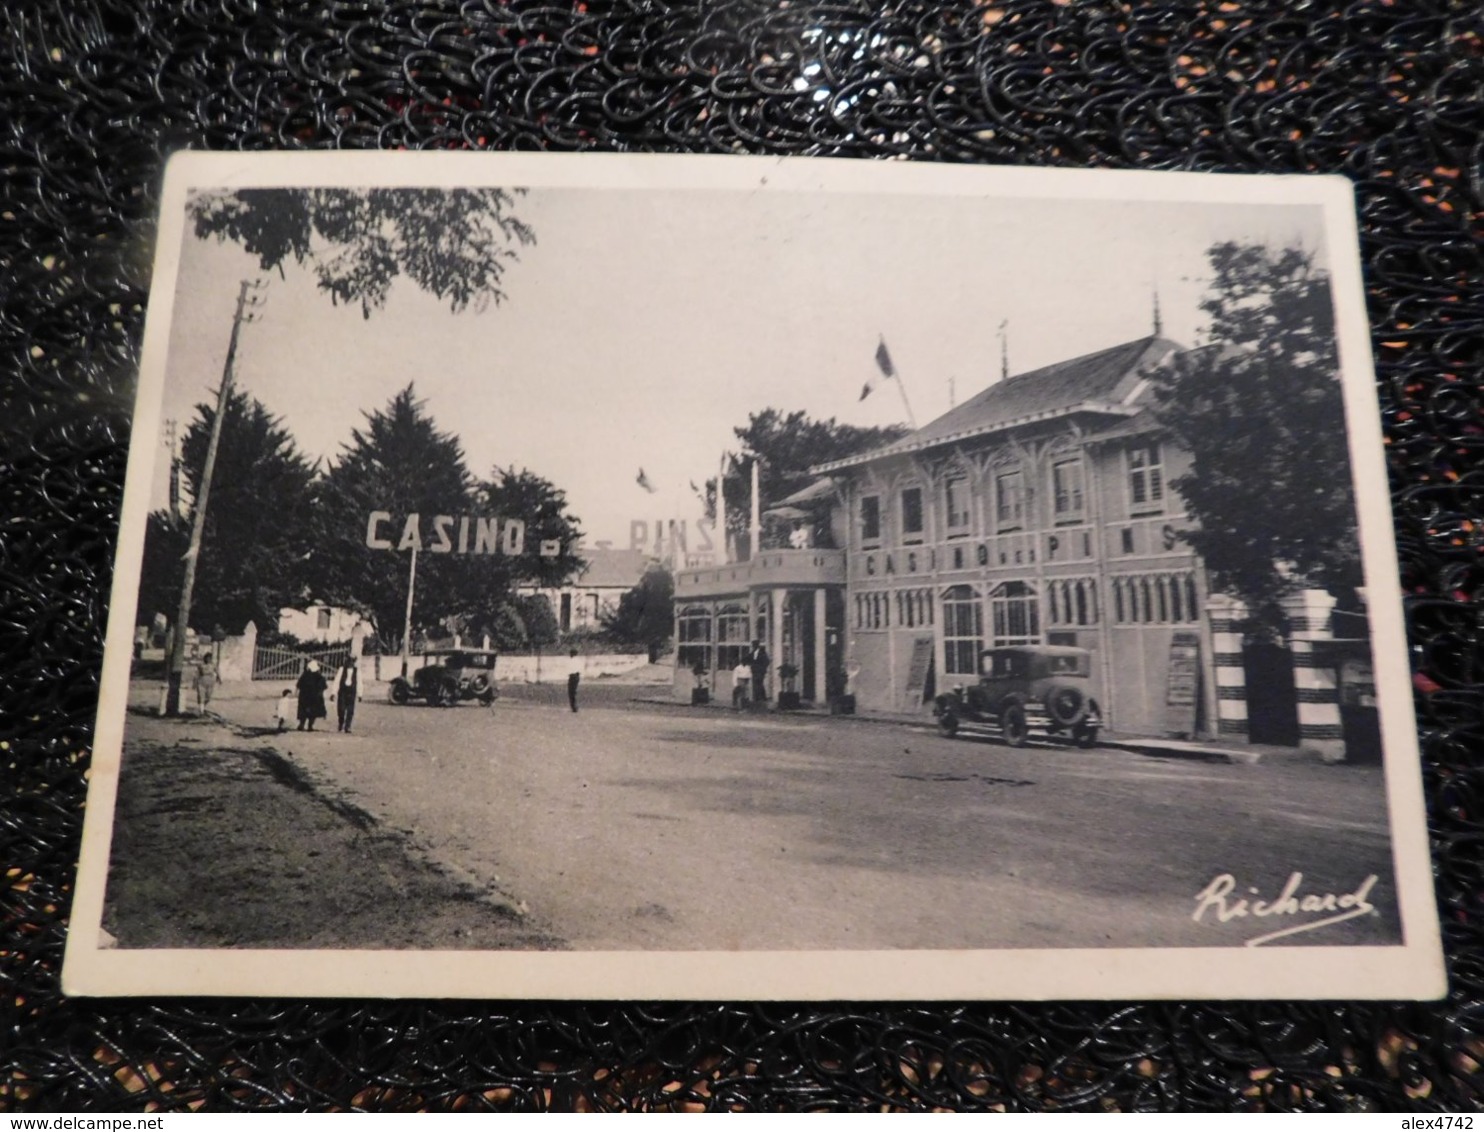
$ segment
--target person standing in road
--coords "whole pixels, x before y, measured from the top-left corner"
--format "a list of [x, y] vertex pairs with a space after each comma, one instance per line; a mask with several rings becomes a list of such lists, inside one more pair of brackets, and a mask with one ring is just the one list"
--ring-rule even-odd
[[311, 659], [296, 684], [298, 698], [297, 705], [298, 731], [312, 731], [316, 720], [327, 717], [325, 702], [326, 680], [317, 661]]
[[354, 657], [348, 655], [337, 672], [331, 697], [337, 704], [337, 731], [350, 733], [356, 706], [359, 696], [359, 665]]
[[759, 703], [767, 700], [766, 677], [771, 661], [767, 651], [760, 641], [753, 640], [748, 661], [752, 679], [750, 689], [752, 700]]
[[194, 679], [194, 688], [197, 701], [198, 713], [204, 714], [211, 701], [215, 686], [219, 679], [212, 654], [207, 651], [198, 663]]
[[580, 681], [583, 671], [584, 663], [576, 648], [572, 648], [569, 653], [567, 686], [570, 709], [574, 714], [578, 711], [577, 694]]
[[739, 660], [738, 664], [732, 669], [733, 685], [732, 697], [734, 710], [740, 711], [747, 706], [749, 699], [749, 683], [751, 675], [751, 671], [745, 660]]

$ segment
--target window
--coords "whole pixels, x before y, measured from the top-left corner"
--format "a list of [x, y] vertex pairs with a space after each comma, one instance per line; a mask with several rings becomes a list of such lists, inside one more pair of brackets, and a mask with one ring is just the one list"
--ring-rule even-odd
[[924, 589], [898, 590], [896, 594], [897, 621], [898, 627], [911, 628], [932, 625], [932, 611], [931, 591]]
[[945, 675], [975, 675], [977, 671], [977, 659], [983, 647], [983, 612], [978, 593], [971, 586], [954, 586], [943, 592]]
[[677, 626], [678, 663], [683, 669], [692, 670], [699, 664], [703, 669], [711, 669], [711, 611], [705, 606], [692, 606], [682, 609]]
[[1091, 577], [1070, 579], [1054, 579], [1047, 582], [1046, 609], [1048, 625], [1061, 627], [1093, 625], [1097, 623], [1097, 585]]
[[1127, 575], [1111, 579], [1114, 603], [1114, 621], [1124, 624], [1196, 623], [1199, 619], [1194, 577], [1187, 573], [1163, 573], [1148, 575]]
[[330, 608], [320, 608], [316, 611], [317, 625], [318, 630], [329, 630], [331, 627], [332, 614]]
[[918, 542], [922, 540], [924, 527], [923, 516], [922, 491], [919, 487], [905, 488], [901, 493], [901, 528], [904, 541]]
[[1024, 525], [1025, 511], [1025, 502], [1022, 476], [1019, 471], [999, 473], [995, 480], [995, 512], [997, 529], [1003, 531], [1020, 529]]
[[1158, 443], [1150, 443], [1129, 449], [1128, 456], [1130, 504], [1133, 513], [1162, 511], [1164, 495], [1164, 485], [1161, 450]]
[[970, 493], [968, 480], [965, 476], [955, 475], [948, 478], [945, 485], [945, 507], [947, 528], [950, 535], [967, 533], [970, 526]]
[[995, 588], [990, 595], [993, 631], [993, 645], [998, 646], [1040, 643], [1040, 617], [1038, 596], [1033, 588], [1023, 582], [1006, 582]]
[[745, 607], [739, 604], [724, 605], [718, 612], [717, 625], [717, 671], [732, 669], [744, 659], [750, 645], [749, 626], [750, 620]]
[[881, 517], [879, 496], [864, 496], [860, 501], [860, 539], [863, 544], [873, 544], [879, 542], [881, 535]]
[[1084, 513], [1084, 473], [1081, 458], [1071, 458], [1056, 462], [1052, 468], [1052, 482], [1054, 521], [1058, 523], [1080, 522]]

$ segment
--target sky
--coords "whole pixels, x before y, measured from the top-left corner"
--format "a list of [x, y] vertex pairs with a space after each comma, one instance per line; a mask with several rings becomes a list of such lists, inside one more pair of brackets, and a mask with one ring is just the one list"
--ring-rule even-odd
[[[527, 467], [563, 489], [589, 540], [629, 545], [631, 520], [697, 519], [700, 508], [686, 485], [712, 476], [750, 414], [771, 407], [868, 426], [907, 421], [901, 390], [887, 381], [861, 402], [883, 336], [919, 425], [939, 415], [979, 391], [1000, 377], [999, 324], [1005, 321], [1011, 375], [1148, 335], [1157, 288], [1165, 336], [1191, 346], [1203, 340], [1206, 248], [1224, 239], [1323, 249], [1320, 212], [1309, 206], [1050, 201], [884, 194], [543, 188], [519, 199], [515, 211], [538, 235], [502, 281], [509, 298], [498, 306], [455, 313], [405, 279], [394, 282], [387, 304], [364, 319], [359, 306], [334, 306], [303, 267], [267, 275], [238, 247], [184, 236], [161, 418], [187, 424], [220, 381], [240, 280], [265, 278], [259, 320], [241, 330], [235, 381], [281, 419], [306, 455], [333, 463], [357, 426], [410, 382], [439, 427], [460, 437], [470, 471], [485, 477], [495, 466]], [[157, 463], [151, 507], [166, 506], [168, 460]], [[634, 482], [641, 466], [659, 492], [648, 494]]]

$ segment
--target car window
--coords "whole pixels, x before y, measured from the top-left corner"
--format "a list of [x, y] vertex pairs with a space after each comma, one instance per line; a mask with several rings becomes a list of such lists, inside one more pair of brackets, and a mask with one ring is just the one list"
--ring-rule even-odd
[[1080, 658], [1074, 655], [1052, 656], [1049, 671], [1053, 673], [1060, 673], [1077, 674], [1080, 670]]
[[1022, 654], [993, 654], [985, 658], [984, 669], [987, 674], [997, 677], [1019, 677], [1024, 675], [1026, 671], [1026, 659]]

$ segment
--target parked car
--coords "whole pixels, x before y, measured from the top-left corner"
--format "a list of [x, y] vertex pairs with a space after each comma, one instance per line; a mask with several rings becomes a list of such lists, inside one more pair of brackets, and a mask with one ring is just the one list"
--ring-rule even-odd
[[494, 682], [494, 671], [497, 655], [494, 651], [472, 649], [432, 649], [425, 653], [424, 666], [413, 672], [410, 680], [402, 677], [393, 678], [389, 692], [393, 704], [405, 704], [415, 699], [421, 699], [434, 706], [448, 706], [464, 700], [475, 700], [484, 705], [492, 704], [499, 694]]
[[1099, 707], [1091, 692], [1091, 653], [1085, 649], [1061, 646], [1020, 646], [985, 649], [980, 654], [979, 680], [936, 697], [934, 711], [941, 733], [951, 737], [966, 725], [996, 734], [1011, 746], [1022, 747], [1033, 734], [1071, 741], [1082, 747], [1094, 746], [1102, 721]]

